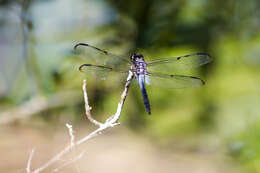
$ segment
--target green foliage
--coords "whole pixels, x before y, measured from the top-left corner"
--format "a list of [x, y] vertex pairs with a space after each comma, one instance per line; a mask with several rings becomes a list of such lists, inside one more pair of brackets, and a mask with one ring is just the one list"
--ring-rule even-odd
[[[216, 145], [220, 145], [228, 150], [231, 156], [249, 170], [259, 172], [260, 168], [259, 134], [260, 94], [259, 90], [260, 82], [260, 63], [259, 54], [260, 32], [259, 27], [260, 15], [259, 11], [260, 3], [256, 0], [243, 1], [239, 0], [218, 0], [208, 1], [204, 0], [164, 1], [147, 0], [139, 1], [135, 0], [83, 1], [65, 1], [61, 3], [57, 1], [29, 1], [24, 8], [25, 17], [23, 26], [19, 20], [12, 18], [13, 14], [20, 14], [18, 9], [9, 7], [16, 6], [22, 7], [19, 1], [0, 1], [0, 33], [1, 40], [0, 50], [4, 56], [0, 60], [0, 89], [1, 97], [0, 108], [7, 109], [23, 103], [36, 95], [48, 96], [61, 92], [77, 91], [81, 92], [81, 85], [82, 79], [87, 78], [89, 98], [95, 114], [99, 120], [103, 119], [114, 112], [123, 89], [124, 78], [100, 81], [94, 76], [83, 74], [77, 70], [80, 65], [88, 62], [88, 57], [82, 58], [72, 49], [77, 42], [84, 42], [92, 44], [118, 54], [130, 54], [136, 51], [143, 53], [148, 60], [153, 58], [178, 56], [198, 52], [208, 52], [213, 58], [213, 62], [203, 67], [186, 71], [179, 71], [180, 74], [197, 76], [202, 78], [206, 81], [206, 85], [200, 88], [177, 90], [172, 90], [148, 87], [148, 92], [151, 102], [152, 116], [146, 116], [139, 89], [135, 84], [132, 85], [123, 111], [121, 122], [134, 130], [166, 143], [176, 139], [192, 139], [193, 143], [200, 144], [204, 147], [214, 148]], [[83, 120], [77, 117], [83, 115], [83, 99], [78, 101], [73, 105], [65, 105], [38, 113], [44, 121], [50, 122], [68, 119]], [[22, 26], [28, 30], [23, 36]], [[12, 14], [8, 9], [13, 9]], [[26, 50], [26, 56], [22, 52]]]

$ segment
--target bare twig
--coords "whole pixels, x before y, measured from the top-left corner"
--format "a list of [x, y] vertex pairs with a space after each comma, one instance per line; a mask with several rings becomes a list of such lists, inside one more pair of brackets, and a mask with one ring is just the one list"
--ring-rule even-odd
[[129, 70], [129, 74], [127, 78], [127, 83], [126, 81], [124, 92], [122, 93], [120, 102], [118, 104], [117, 110], [115, 115], [111, 117], [113, 118], [110, 120], [112, 123], [116, 123], [119, 119], [124, 103], [129, 89], [131, 83], [131, 79], [132, 80], [134, 76], [132, 72], [130, 71]]
[[79, 155], [72, 159], [67, 160], [67, 161], [57, 168], [53, 169], [52, 173], [57, 172], [68, 165], [72, 163], [77, 161], [77, 160], [81, 159], [85, 152], [80, 153]]
[[86, 80], [83, 80], [83, 87], [82, 85], [84, 95], [85, 107], [85, 111], [86, 115], [89, 120], [89, 121], [98, 126], [99, 126], [103, 123], [101, 123], [97, 121], [92, 117], [91, 112], [90, 112], [92, 108], [89, 106], [88, 99], [87, 91], [86, 86]]
[[[88, 103], [88, 99], [86, 86], [86, 82], [84, 79], [83, 84], [83, 90], [85, 103], [86, 115], [89, 120], [96, 125], [100, 127], [88, 135], [77, 141], [73, 146], [74, 147], [75, 147], [85, 142], [101, 133], [105, 129], [119, 125], [118, 121], [120, 117], [121, 112], [126, 98], [131, 82], [134, 76], [132, 72], [130, 70], [129, 73], [125, 86], [125, 88], [121, 96], [120, 102], [118, 104], [117, 110], [115, 114], [108, 118], [105, 122], [106, 123], [101, 123], [95, 120], [92, 116], [90, 112], [91, 109]], [[38, 173], [44, 170], [53, 164], [61, 159], [61, 157], [71, 151], [71, 145], [65, 147], [62, 151], [48, 161], [40, 167], [31, 172], [32, 173]]]
[[31, 162], [34, 154], [34, 150], [36, 149], [32, 149], [32, 151], [30, 153], [29, 158], [27, 164], [26, 172], [29, 173], [31, 173]]
[[71, 125], [67, 123], [66, 124], [66, 125], [69, 131], [70, 139], [70, 144], [71, 148], [73, 148], [75, 139], [73, 132], [73, 130], [72, 125]]

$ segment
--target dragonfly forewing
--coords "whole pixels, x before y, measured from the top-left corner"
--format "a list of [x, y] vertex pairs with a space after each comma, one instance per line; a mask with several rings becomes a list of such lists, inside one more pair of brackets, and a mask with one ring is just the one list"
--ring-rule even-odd
[[194, 53], [196, 54], [192, 54], [183, 56], [168, 58], [160, 59], [152, 61], [147, 63], [148, 70], [150, 70], [156, 72], [178, 72], [189, 69], [201, 66], [208, 63], [213, 60], [212, 59], [210, 55], [206, 53]]
[[85, 61], [90, 64], [97, 64], [107, 66], [109, 66], [113, 68], [116, 67], [126, 68], [130, 66], [128, 65], [131, 64], [130, 60], [126, 57], [128, 56], [123, 56], [114, 54], [102, 49], [96, 47], [89, 44], [81, 43], [78, 44], [74, 46], [74, 50], [78, 53], [77, 55], [87, 60]]

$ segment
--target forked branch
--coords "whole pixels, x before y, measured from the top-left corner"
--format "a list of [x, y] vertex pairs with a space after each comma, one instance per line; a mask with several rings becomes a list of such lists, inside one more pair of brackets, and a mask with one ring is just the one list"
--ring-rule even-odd
[[[99, 122], [92, 117], [91, 112], [91, 108], [89, 105], [87, 91], [86, 84], [86, 80], [83, 81], [83, 91], [84, 95], [85, 107], [86, 115], [90, 122], [98, 126], [98, 129], [97, 129], [91, 133], [79, 140], [74, 143], [74, 137], [72, 129], [72, 126], [71, 126], [67, 124], [71, 138], [71, 144], [63, 149], [63, 150], [56, 155], [40, 167], [32, 171], [31, 170], [31, 164], [33, 153], [33, 151], [30, 155], [27, 165], [27, 170], [26, 168], [27, 173], [38, 173], [44, 170], [58, 161], [66, 154], [70, 152], [72, 148], [76, 147], [81, 144], [96, 136], [106, 129], [112, 127], [116, 126], [120, 124], [118, 121], [126, 98], [132, 80], [134, 76], [132, 72], [130, 70], [128, 75], [124, 90], [121, 96], [120, 102], [118, 104], [117, 110], [115, 114], [111, 116], [103, 123]], [[72, 160], [76, 160], [78, 159], [74, 159]], [[81, 157], [76, 157], [78, 158], [82, 157], [80, 156]]]

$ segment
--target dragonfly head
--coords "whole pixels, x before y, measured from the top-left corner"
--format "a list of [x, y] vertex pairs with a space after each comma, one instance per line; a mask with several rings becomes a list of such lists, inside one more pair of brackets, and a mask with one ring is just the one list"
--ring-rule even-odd
[[144, 60], [144, 58], [142, 54], [140, 54], [134, 53], [131, 57], [131, 61], [134, 62], [137, 60]]

